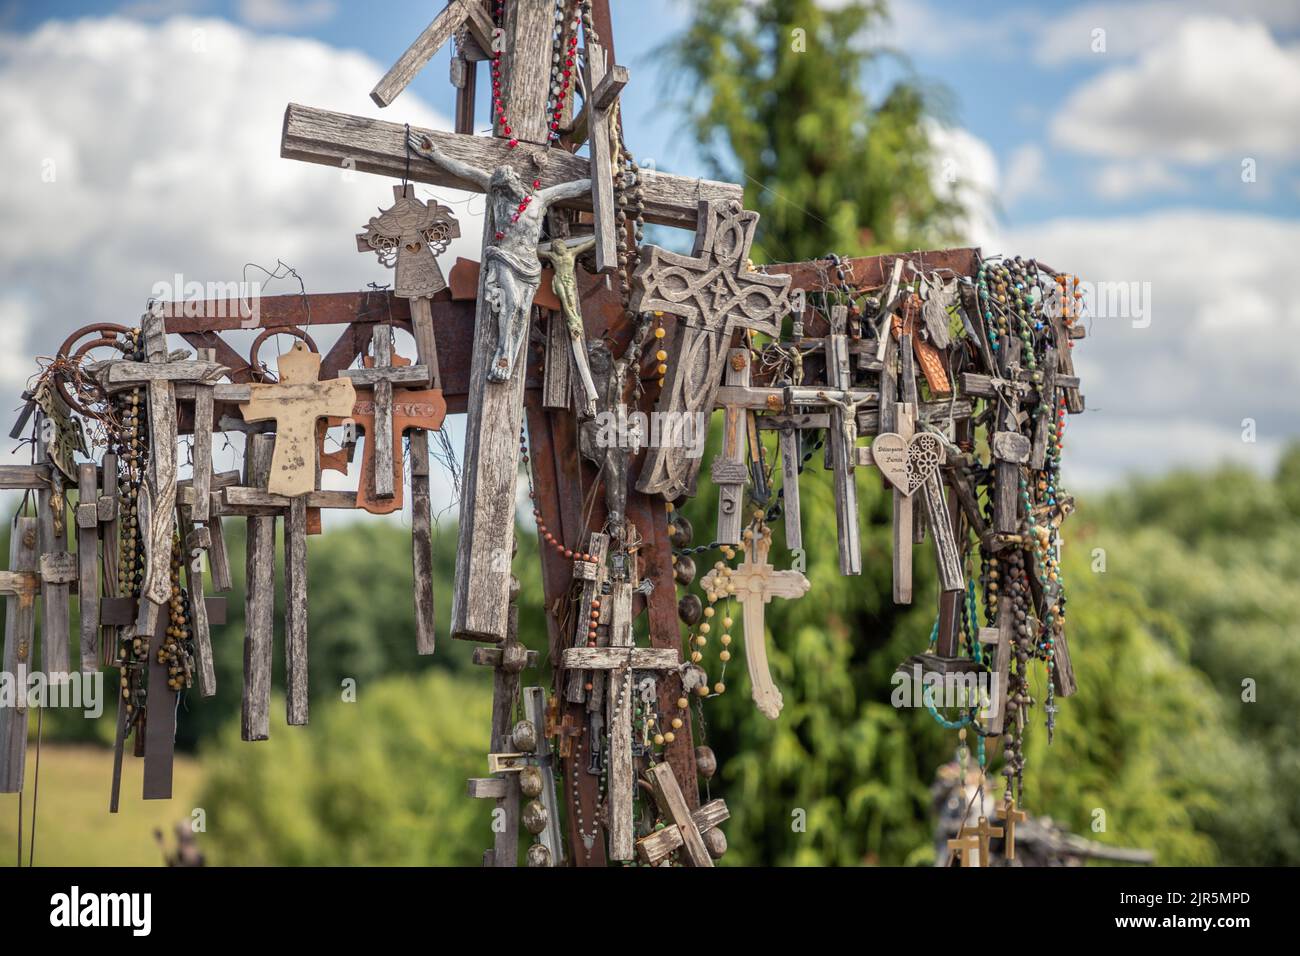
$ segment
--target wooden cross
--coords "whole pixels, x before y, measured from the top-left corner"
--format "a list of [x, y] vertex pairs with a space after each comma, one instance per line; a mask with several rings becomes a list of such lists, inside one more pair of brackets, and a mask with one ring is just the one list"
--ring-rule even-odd
[[[660, 812], [670, 821], [670, 826], [639, 841], [637, 849], [645, 861], [657, 866], [669, 852], [680, 847], [685, 851], [684, 862], [693, 867], [712, 867], [715, 855], [720, 857], [726, 846], [725, 839], [706, 840], [706, 835], [711, 831], [721, 835], [718, 825], [730, 816], [724, 802], [716, 800], [692, 813], [670, 767], [662, 762], [648, 769], [646, 775], [653, 789]], [[667, 831], [670, 835], [660, 836]]]
[[479, 0], [450, 0], [445, 9], [439, 13], [378, 83], [370, 94], [372, 100], [381, 107], [388, 107], [409, 84], [424, 65], [459, 31], [467, 31], [482, 51], [492, 50], [492, 38], [497, 29]]
[[700, 581], [706, 592], [735, 596], [741, 602], [744, 624], [745, 652], [753, 699], [760, 712], [770, 719], [776, 719], [783, 705], [782, 695], [772, 680], [767, 660], [764, 620], [764, 607], [774, 597], [792, 599], [802, 597], [812, 586], [803, 574], [794, 570], [777, 571], [766, 559], [771, 545], [771, 530], [766, 529], [760, 534], [756, 534], [748, 545], [743, 563], [730, 572], [713, 570]]
[[[718, 202], [700, 201], [696, 237], [692, 255], [686, 256], [654, 246], [643, 246], [641, 261], [636, 270], [630, 312], [665, 311], [681, 318], [670, 350], [668, 378], [655, 408], [663, 421], [680, 421], [683, 416], [711, 414], [723, 364], [735, 330], [743, 327], [778, 336], [782, 319], [792, 310], [787, 296], [791, 281], [789, 275], [769, 275], [751, 270], [747, 261], [759, 217], [736, 200]], [[646, 494], [658, 493], [670, 500], [693, 494], [701, 459], [678, 445], [651, 447], [636, 487]]]
[[1017, 824], [1025, 822], [1028, 818], [1028, 814], [1017, 808], [1016, 800], [1009, 789], [1004, 802], [1000, 808], [1001, 815], [995, 818], [1005, 823], [1006, 835], [1004, 845], [1004, 857], [1009, 861], [1013, 861], [1015, 857], [1015, 828]]
[[[746, 462], [748, 454], [747, 429], [744, 423], [749, 414], [744, 404], [727, 402], [724, 397], [723, 406], [725, 413], [722, 451], [712, 464], [711, 478], [718, 490], [717, 542], [723, 544], [738, 544], [741, 539], [741, 531], [744, 517], [744, 494], [748, 473]], [[750, 356], [748, 349], [732, 349], [728, 356], [725, 381], [731, 394], [748, 390], [751, 370]]]
[[[146, 707], [144, 718], [137, 726], [137, 742], [143, 740], [144, 771], [143, 776], [143, 799], [171, 799], [172, 789], [178, 692], [169, 685], [169, 662], [159, 657], [166, 642], [170, 619], [159, 614], [148, 645]], [[119, 695], [118, 719], [116, 731], [113, 786], [109, 809], [116, 813], [121, 775], [121, 759], [124, 741], [132, 719], [125, 696]], [[102, 623], [118, 626], [137, 621], [133, 598], [105, 597], [101, 604]], [[216, 624], [225, 624], [226, 602], [224, 598], [206, 598], [204, 610], [209, 621]]]
[[998, 626], [994, 628], [981, 628], [978, 635], [979, 642], [992, 652], [993, 660], [990, 669], [994, 685], [991, 689], [992, 700], [989, 707], [980, 715], [988, 732], [995, 735], [1002, 733], [1006, 717], [1013, 626], [1014, 622], [1012, 602], [1008, 599], [999, 602]]
[[36, 444], [36, 463], [46, 467], [47, 479], [37, 487], [38, 546], [39, 556], [37, 560], [42, 593], [41, 639], [42, 666], [51, 681], [58, 681], [70, 671], [70, 589], [76, 575], [75, 557], [68, 551], [67, 512], [63, 473], [52, 463], [46, 440], [41, 436], [48, 428], [49, 419], [42, 410], [37, 413], [38, 440]]
[[562, 669], [610, 671], [610, 689], [607, 695], [608, 760], [609, 859], [630, 860], [634, 854], [632, 742], [633, 672], [639, 670], [673, 671], [679, 666], [679, 651], [675, 648], [643, 648], [634, 646], [631, 609], [633, 589], [629, 581], [614, 585], [609, 598], [612, 604], [609, 647], [571, 647], [564, 650], [561, 657]]
[[[17, 683], [30, 668], [35, 632], [35, 599], [40, 590], [40, 581], [37, 573], [38, 519], [33, 517], [17, 517], [11, 530], [9, 570], [0, 573], [0, 593], [5, 596], [6, 614], [2, 671]], [[13, 793], [23, 791], [28, 721], [26, 686], [15, 687], [15, 705], [0, 707], [0, 793]]]
[[362, 459], [362, 472], [358, 492], [358, 507], [375, 514], [389, 513], [402, 507], [402, 460], [395, 450], [405, 432], [414, 428], [438, 430], [447, 412], [441, 389], [416, 390], [394, 389], [399, 384], [426, 382], [429, 376], [428, 366], [414, 366], [393, 352], [392, 328], [386, 325], [376, 325], [373, 330], [373, 364], [368, 368], [343, 370], [342, 374], [357, 386], [370, 388], [370, 396], [359, 395], [351, 410], [351, 418], [365, 430], [366, 441]]
[[255, 384], [249, 386], [250, 400], [239, 406], [246, 422], [275, 421], [276, 435], [267, 490], [271, 493], [293, 497], [307, 494], [316, 488], [317, 455], [316, 436], [317, 421], [328, 416], [347, 416], [355, 403], [355, 392], [352, 381], [345, 378], [323, 382], [318, 380], [322, 358], [300, 340], [278, 359], [279, 382], [275, 384]]
[[146, 362], [112, 361], [101, 363], [93, 370], [107, 393], [133, 386], [146, 385], [150, 456], [147, 481], [137, 497], [137, 519], [142, 527], [147, 561], [136, 633], [146, 637], [155, 633], [154, 619], [171, 595], [171, 561], [177, 494], [177, 470], [176, 451], [178, 435], [177, 406], [178, 394], [196, 402], [196, 483], [203, 483], [210, 474], [211, 402], [216, 382], [230, 371], [227, 367], [211, 360], [212, 352], [195, 361], [184, 360], [188, 352], [168, 353], [163, 309], [155, 303], [140, 319]]
[[[572, 647], [584, 647], [596, 641], [597, 629], [602, 617], [603, 588], [608, 578], [608, 570], [604, 562], [609, 544], [609, 535], [597, 532], [590, 536], [588, 554], [592, 561], [574, 560], [574, 578], [581, 581], [580, 591], [575, 607], [576, 622]], [[583, 671], [575, 669], [568, 672], [564, 698], [573, 703], [580, 703], [587, 700], [588, 675]], [[604, 614], [608, 624], [608, 607]]]
[[[709, 857], [714, 860], [721, 858], [727, 847], [726, 839], [719, 825], [729, 819], [729, 809], [721, 798], [709, 802], [690, 812], [690, 822], [686, 824], [671, 823], [639, 839], [636, 848], [638, 858], [649, 866], [660, 866], [670, 854], [686, 845], [685, 829], [692, 829], [702, 837]], [[663, 780], [663, 786], [668, 789], [677, 784], [673, 777], [671, 783]], [[674, 800], [669, 804], [679, 806]]]
[[786, 547], [793, 552], [802, 550], [801, 506], [799, 476], [803, 461], [802, 452], [802, 431], [830, 428], [830, 416], [824, 413], [778, 413], [759, 416], [757, 423], [759, 430], [769, 429], [778, 431], [782, 473], [782, 510]]
[[990, 865], [990, 843], [992, 837], [1000, 837], [1004, 834], [1002, 828], [991, 826], [987, 817], [981, 815], [978, 826], [961, 825], [957, 839], [948, 840], [949, 853], [962, 851], [962, 867], [986, 867]]
[[484, 853], [484, 866], [511, 867], [517, 866], [520, 805], [519, 775], [507, 771], [523, 769], [522, 756], [502, 766], [502, 758], [506, 751], [514, 749], [511, 730], [515, 703], [519, 693], [520, 675], [524, 669], [536, 666], [538, 655], [517, 641], [518, 605], [513, 600], [509, 607], [510, 630], [506, 641], [496, 648], [476, 648], [473, 655], [474, 664], [493, 667], [493, 693], [489, 766], [492, 777], [470, 779], [468, 786], [469, 797], [494, 799], [503, 819], [494, 822], [494, 848]]
[[630, 78], [627, 69], [616, 65], [607, 71], [606, 56], [601, 46], [588, 37], [584, 70], [587, 97], [584, 107], [589, 132], [591, 164], [591, 188], [596, 265], [598, 273], [611, 273], [619, 267], [615, 225], [615, 209], [612, 148], [618, 143], [613, 137], [611, 114], [621, 91]]

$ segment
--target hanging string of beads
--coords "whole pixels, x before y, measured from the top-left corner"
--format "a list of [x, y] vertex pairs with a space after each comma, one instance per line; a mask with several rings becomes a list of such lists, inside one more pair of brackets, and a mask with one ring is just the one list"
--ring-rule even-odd
[[519, 450], [522, 464], [524, 468], [529, 491], [529, 498], [533, 505], [533, 511], [539, 543], [551, 547], [559, 556], [570, 560], [574, 559], [589, 562], [594, 561], [595, 557], [584, 551], [576, 551], [566, 548], [562, 540], [558, 539], [545, 523], [540, 508], [537, 503], [530, 467], [530, 458], [525, 429], [521, 428], [519, 436]]
[[[581, 22], [577, 4], [568, 0], [555, 0], [555, 31], [553, 46], [550, 84], [547, 107], [549, 138], [553, 144], [561, 139], [561, 122], [564, 117], [565, 103], [571, 101], [570, 94], [576, 62], [578, 37], [577, 32]], [[572, 11], [566, 14], [566, 6]]]
[[[118, 546], [119, 596], [140, 600], [145, 574], [145, 549], [137, 506], [138, 496], [148, 463], [147, 412], [143, 388], [135, 386], [116, 393], [110, 399], [111, 413], [106, 424], [110, 448], [118, 457], [118, 483], [123, 495]], [[148, 645], [146, 640], [123, 629], [118, 643], [116, 664], [120, 673], [120, 691], [124, 700], [129, 732], [144, 715], [147, 690]], [[140, 362], [145, 360], [141, 331], [137, 328], [122, 334], [115, 345], [127, 360]]]
[[195, 668], [192, 625], [192, 614], [188, 592], [180, 584], [180, 575], [184, 555], [178, 533], [173, 533], [171, 567], [171, 592], [169, 600], [169, 624], [166, 630], [163, 644], [158, 653], [158, 662], [168, 666], [168, 687], [175, 691], [192, 687]]

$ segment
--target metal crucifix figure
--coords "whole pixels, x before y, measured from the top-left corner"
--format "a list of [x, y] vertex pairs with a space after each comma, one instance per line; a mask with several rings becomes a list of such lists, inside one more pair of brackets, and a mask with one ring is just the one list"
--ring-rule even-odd
[[439, 150], [427, 136], [411, 132], [408, 139], [411, 150], [450, 173], [475, 185], [487, 195], [490, 224], [485, 236], [483, 259], [487, 303], [497, 324], [497, 347], [486, 376], [490, 382], [504, 382], [510, 379], [523, 342], [534, 296], [540, 284], [541, 265], [536, 252], [547, 210], [553, 203], [586, 195], [591, 189], [590, 178], [575, 180], [540, 189], [535, 179], [533, 192], [510, 166], [501, 166], [489, 173], [452, 157]]

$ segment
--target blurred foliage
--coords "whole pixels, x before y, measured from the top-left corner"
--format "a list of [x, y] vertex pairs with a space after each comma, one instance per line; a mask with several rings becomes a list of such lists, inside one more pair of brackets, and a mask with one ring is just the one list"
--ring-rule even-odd
[[691, 26], [659, 48], [663, 79], [713, 177], [745, 184], [745, 207], [761, 214], [763, 226], [754, 259], [799, 261], [836, 253], [847, 255], [941, 246], [953, 241], [960, 206], [934, 189], [937, 165], [929, 127], [936, 96], [907, 73], [874, 96], [870, 83], [889, 68], [904, 66], [900, 56], [870, 44], [871, 35], [885, 23], [887, 5], [877, 0], [850, 0], [832, 5], [807, 0], [693, 0]]

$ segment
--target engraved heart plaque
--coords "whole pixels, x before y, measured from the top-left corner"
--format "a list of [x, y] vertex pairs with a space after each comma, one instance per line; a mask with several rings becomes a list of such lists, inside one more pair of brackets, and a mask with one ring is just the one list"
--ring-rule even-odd
[[943, 450], [938, 438], [931, 433], [922, 432], [914, 435], [909, 442], [896, 433], [883, 433], [876, 436], [871, 445], [874, 462], [891, 484], [905, 496], [911, 496], [937, 469], [943, 458]]

